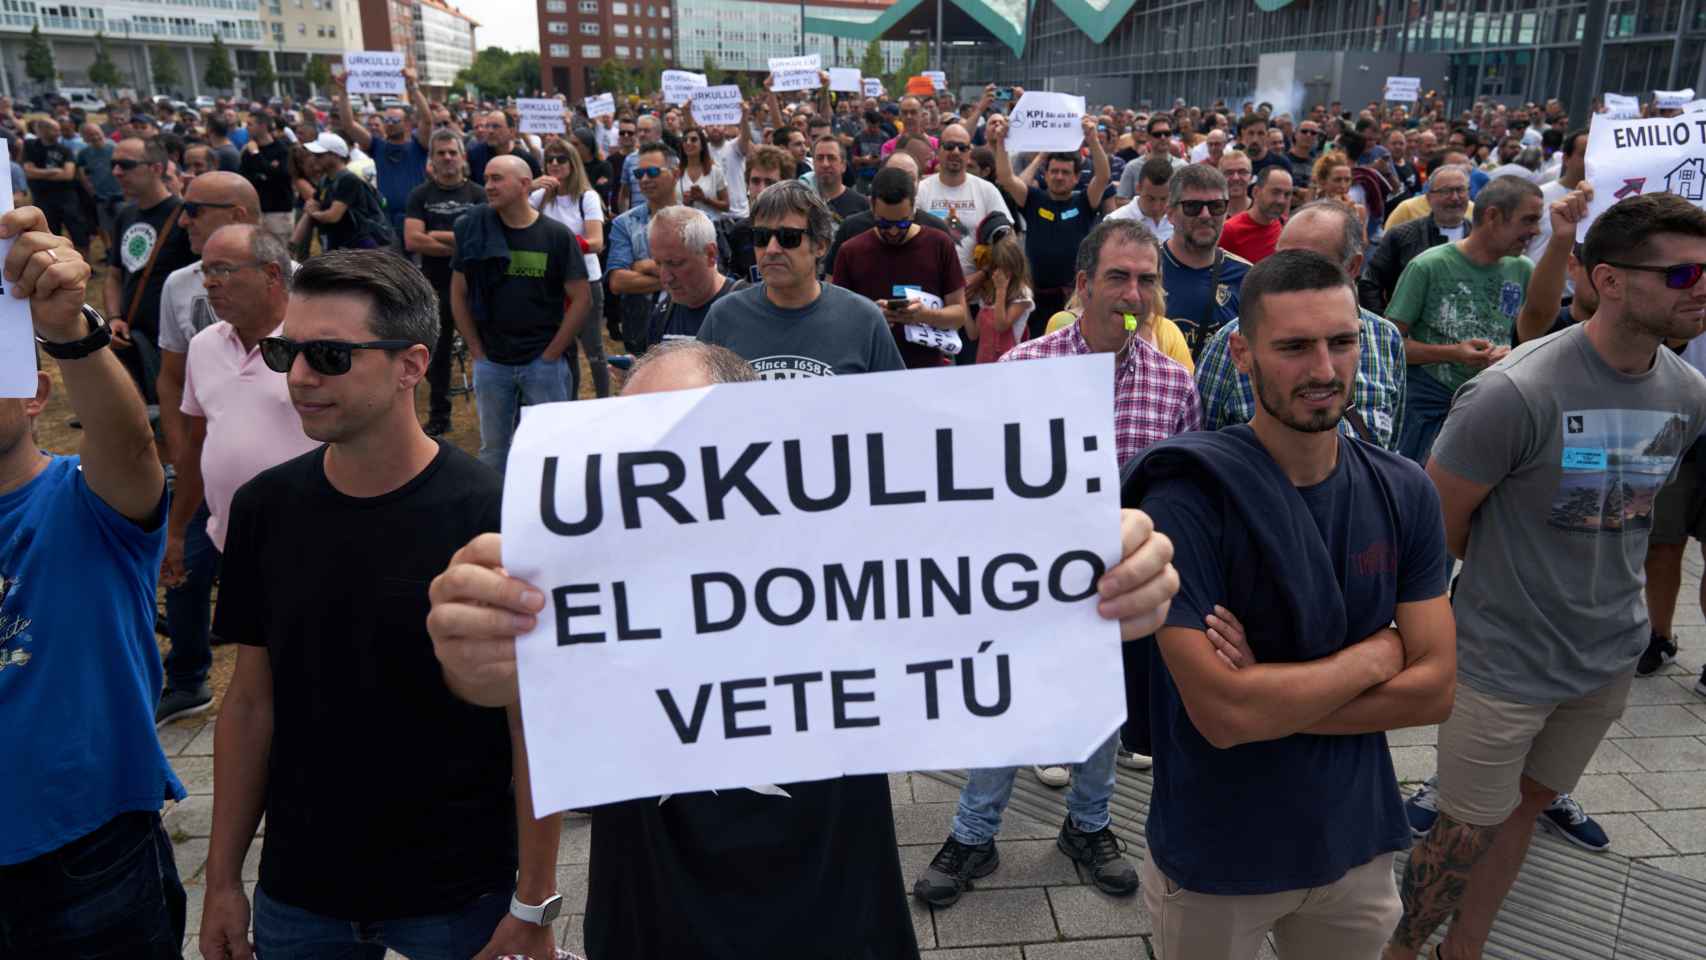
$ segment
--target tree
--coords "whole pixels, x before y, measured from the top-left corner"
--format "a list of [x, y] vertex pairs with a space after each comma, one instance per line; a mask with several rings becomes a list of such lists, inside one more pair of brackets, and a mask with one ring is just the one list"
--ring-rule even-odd
[[276, 93], [277, 75], [270, 57], [266, 55], [265, 51], [258, 51], [256, 57], [256, 64], [253, 74], [254, 94], [259, 97], [267, 97]]
[[619, 97], [638, 88], [638, 84], [631, 70], [625, 65], [617, 61], [607, 59], [600, 64], [595, 73], [597, 92], [611, 92]]
[[708, 85], [713, 86], [722, 85], [727, 82], [727, 73], [717, 63], [713, 54], [707, 51], [704, 55], [701, 72], [706, 76]]
[[898, 97], [904, 94], [907, 81], [912, 77], [919, 75], [929, 67], [929, 49], [927, 45], [911, 43], [908, 47], [898, 71], [887, 76], [885, 86], [892, 95]]
[[180, 85], [181, 79], [178, 69], [178, 63], [175, 53], [163, 48], [155, 47], [151, 54], [152, 68], [152, 80], [158, 93], [168, 93]]
[[529, 96], [542, 89], [542, 72], [540, 56], [536, 51], [520, 51], [512, 56], [506, 80], [506, 89], [510, 91], [519, 91], [522, 95]]
[[477, 53], [473, 63], [459, 72], [455, 79], [455, 86], [472, 85], [486, 95], [509, 92], [514, 56], [508, 51], [498, 46], [490, 46]]
[[47, 84], [56, 80], [57, 74], [52, 48], [41, 33], [39, 24], [33, 26], [26, 44], [24, 56], [26, 75], [32, 80], [40, 84]]
[[95, 38], [95, 58], [89, 70], [89, 81], [98, 88], [113, 88], [122, 84], [122, 77], [108, 50], [103, 32], [97, 31]]
[[204, 71], [203, 80], [213, 90], [234, 90], [235, 73], [231, 63], [230, 54], [220, 35], [215, 34], [208, 56], [208, 62]]
[[872, 39], [867, 44], [860, 66], [861, 73], [863, 77], [878, 78], [884, 74], [884, 60], [879, 40]]
[[323, 88], [331, 83], [331, 73], [329, 64], [317, 54], [312, 54], [306, 61], [303, 68], [303, 80], [315, 88]]
[[668, 65], [659, 52], [653, 52], [638, 69], [638, 80], [641, 92], [660, 90], [662, 84], [661, 75]]

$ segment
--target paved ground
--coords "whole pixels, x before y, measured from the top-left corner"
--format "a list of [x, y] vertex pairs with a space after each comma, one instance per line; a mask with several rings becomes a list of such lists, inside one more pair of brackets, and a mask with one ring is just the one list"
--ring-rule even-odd
[[[1678, 662], [1656, 677], [1635, 680], [1628, 708], [1595, 757], [1575, 796], [1608, 830], [1616, 852], [1662, 869], [1706, 881], [1706, 697], [1692, 691], [1706, 657], [1706, 620], [1695, 602], [1703, 566], [1698, 551], [1690, 550], [1677, 620], [1682, 650]], [[1054, 847], [1059, 821], [1043, 822], [1010, 813], [1001, 838], [1002, 867], [950, 909], [933, 911], [909, 899], [920, 946], [935, 960], [1142, 960], [1149, 957], [1149, 920], [1139, 898], [1114, 899], [1081, 882], [1073, 866]], [[189, 894], [189, 947], [185, 956], [195, 959], [212, 803], [212, 726], [196, 718], [166, 726], [159, 738], [192, 796], [166, 811], [165, 820]], [[920, 774], [896, 774], [889, 778], [903, 871], [910, 885], [945, 837], [957, 795], [953, 788]], [[558, 883], [572, 917], [559, 925], [565, 947], [578, 950], [586, 890], [589, 823], [582, 817], [568, 820], [559, 854]], [[1419, 728], [1390, 736], [1397, 773], [1407, 790], [1434, 770], [1435, 729]], [[260, 855], [258, 839], [249, 854], [244, 879], [252, 884]]]

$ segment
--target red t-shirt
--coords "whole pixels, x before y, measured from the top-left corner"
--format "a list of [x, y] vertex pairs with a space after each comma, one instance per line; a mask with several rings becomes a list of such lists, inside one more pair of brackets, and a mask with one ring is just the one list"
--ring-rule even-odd
[[1228, 219], [1224, 226], [1220, 242], [1222, 248], [1247, 260], [1254, 264], [1274, 253], [1277, 242], [1285, 222], [1277, 220], [1265, 226], [1257, 223], [1247, 210]]
[[[964, 288], [964, 280], [955, 243], [945, 232], [923, 227], [907, 242], [898, 246], [883, 242], [874, 228], [852, 237], [839, 248], [833, 268], [833, 281], [836, 285], [873, 300], [905, 297], [910, 286], [943, 299]], [[947, 357], [935, 349], [906, 341], [902, 327], [891, 323], [890, 328], [907, 368], [936, 367], [948, 362]]]

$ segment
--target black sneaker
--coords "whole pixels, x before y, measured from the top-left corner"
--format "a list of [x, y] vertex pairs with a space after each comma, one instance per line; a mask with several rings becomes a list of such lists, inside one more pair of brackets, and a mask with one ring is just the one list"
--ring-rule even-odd
[[430, 418], [424, 428], [425, 434], [429, 437], [437, 438], [448, 432], [451, 427], [451, 421], [447, 418]]
[[156, 710], [156, 722], [157, 728], [177, 719], [207, 711], [211, 707], [212, 697], [209, 689], [205, 683], [192, 690], [177, 690], [168, 688], [163, 692]]
[[1636, 673], [1642, 677], [1650, 676], [1666, 665], [1674, 661], [1678, 652], [1678, 647], [1674, 640], [1651, 631], [1648, 647], [1638, 662]]
[[1701, 675], [1694, 686], [1694, 691], [1701, 696], [1706, 696], [1706, 665], [1703, 665]]
[[950, 836], [937, 853], [921, 878], [914, 885], [913, 894], [921, 900], [936, 907], [946, 907], [955, 904], [964, 891], [972, 887], [971, 880], [989, 875], [999, 866], [999, 857], [994, 840], [981, 845], [973, 846], [964, 844]]
[[1096, 887], [1109, 894], [1117, 896], [1130, 896], [1136, 892], [1139, 885], [1138, 874], [1135, 866], [1121, 855], [1124, 845], [1108, 826], [1089, 834], [1078, 830], [1068, 817], [1063, 825], [1057, 841], [1058, 848], [1074, 861], [1088, 870]]

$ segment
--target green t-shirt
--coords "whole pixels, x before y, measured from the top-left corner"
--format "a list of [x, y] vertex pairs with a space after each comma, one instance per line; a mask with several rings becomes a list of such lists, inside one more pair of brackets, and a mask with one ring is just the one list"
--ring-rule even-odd
[[[1479, 338], [1500, 346], [1509, 346], [1511, 329], [1522, 305], [1534, 264], [1523, 256], [1506, 257], [1489, 266], [1476, 265], [1461, 253], [1453, 242], [1431, 248], [1412, 259], [1402, 272], [1386, 313], [1387, 318], [1408, 328], [1408, 337], [1419, 342], [1446, 345]], [[1480, 370], [1463, 364], [1434, 363], [1419, 367], [1452, 392], [1476, 375]]]

